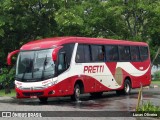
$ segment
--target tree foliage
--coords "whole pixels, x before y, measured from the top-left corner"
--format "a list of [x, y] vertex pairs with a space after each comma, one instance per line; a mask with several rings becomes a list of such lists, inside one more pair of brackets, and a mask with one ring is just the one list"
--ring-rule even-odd
[[7, 54], [12, 51], [21, 48], [19, 47], [29, 41], [42, 38], [58, 36], [76, 36], [99, 37], [110, 38], [130, 40], [137, 41], [143, 41], [149, 43], [151, 50], [151, 57], [153, 58], [156, 52], [160, 45], [160, 28], [160, 20], [159, 22], [160, 14], [160, 1], [158, 0], [109, 0], [93, 0], [95, 1], [87, 0], [18, 0], [1, 0], [0, 3], [0, 44], [0, 56], [1, 62], [5, 63]]

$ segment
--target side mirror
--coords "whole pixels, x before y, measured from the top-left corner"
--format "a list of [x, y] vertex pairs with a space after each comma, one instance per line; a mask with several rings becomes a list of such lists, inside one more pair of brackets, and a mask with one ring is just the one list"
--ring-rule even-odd
[[57, 60], [57, 56], [59, 51], [63, 46], [58, 46], [60, 47], [55, 48], [52, 53], [52, 60], [55, 61]]
[[7, 63], [8, 65], [12, 65], [11, 60], [13, 55], [17, 54], [17, 52], [18, 54], [20, 50], [16, 50], [8, 54], [7, 59]]

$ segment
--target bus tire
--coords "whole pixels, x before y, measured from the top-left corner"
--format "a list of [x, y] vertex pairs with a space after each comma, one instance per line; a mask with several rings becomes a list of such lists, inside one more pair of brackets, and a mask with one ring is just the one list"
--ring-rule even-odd
[[103, 92], [94, 92], [89, 94], [92, 96], [93, 97], [102, 97]]
[[47, 102], [48, 98], [49, 97], [39, 97], [40, 102], [44, 103]]
[[131, 91], [131, 83], [127, 78], [124, 83], [124, 88], [121, 90], [117, 90], [116, 93], [118, 95], [129, 95]]
[[79, 101], [80, 97], [81, 90], [79, 84], [76, 84], [74, 88], [74, 93], [71, 97], [72, 100], [75, 101]]
[[129, 95], [131, 91], [131, 83], [127, 78], [124, 83], [124, 93], [125, 95]]

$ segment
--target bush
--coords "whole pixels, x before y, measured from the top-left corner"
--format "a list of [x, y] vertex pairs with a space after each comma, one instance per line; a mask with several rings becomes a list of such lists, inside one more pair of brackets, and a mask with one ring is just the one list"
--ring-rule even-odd
[[0, 75], [0, 87], [1, 89], [6, 87], [10, 87], [10, 88], [14, 86], [13, 82], [14, 83], [15, 70], [13, 67], [12, 69], [8, 68], [3, 68], [3, 74]]
[[157, 80], [160, 80], [160, 71], [156, 71], [153, 75], [153, 78]]

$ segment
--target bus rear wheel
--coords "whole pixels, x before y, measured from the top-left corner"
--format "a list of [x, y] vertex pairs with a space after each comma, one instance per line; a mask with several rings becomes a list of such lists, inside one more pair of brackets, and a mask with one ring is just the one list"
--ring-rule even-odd
[[74, 93], [71, 97], [72, 100], [75, 101], [79, 101], [80, 97], [81, 91], [79, 84], [76, 84], [74, 88]]
[[49, 97], [39, 97], [40, 102], [44, 103], [47, 102], [48, 98]]
[[129, 95], [131, 91], [131, 83], [127, 78], [124, 83], [124, 88], [122, 90], [118, 90], [115, 92], [119, 95]]

